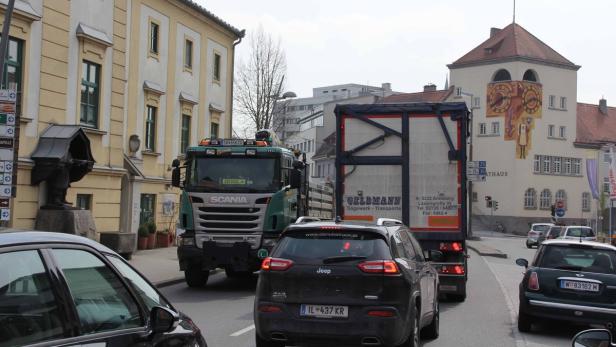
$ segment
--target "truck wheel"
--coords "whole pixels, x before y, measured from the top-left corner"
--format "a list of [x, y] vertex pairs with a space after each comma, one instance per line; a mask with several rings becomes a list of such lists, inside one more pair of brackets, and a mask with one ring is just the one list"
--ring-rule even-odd
[[420, 335], [424, 338], [430, 339], [434, 339], [438, 338], [439, 334], [439, 329], [440, 311], [439, 304], [437, 301], [434, 310], [436, 311], [435, 312], [431, 323], [427, 326], [422, 329], [422, 335]]
[[192, 266], [187, 268], [184, 272], [185, 280], [189, 287], [201, 287], [205, 286], [208, 280], [209, 275], [209, 271], [204, 270], [199, 267]]
[[533, 320], [531, 316], [519, 310], [518, 321], [518, 330], [521, 332], [531, 332]]
[[256, 332], [255, 337], [256, 347], [284, 347], [284, 344], [283, 344], [279, 342], [269, 341], [262, 338]]

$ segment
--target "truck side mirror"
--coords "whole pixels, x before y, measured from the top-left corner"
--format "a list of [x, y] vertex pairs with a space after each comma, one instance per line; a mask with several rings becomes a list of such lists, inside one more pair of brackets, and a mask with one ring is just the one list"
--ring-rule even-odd
[[299, 189], [301, 186], [301, 179], [302, 179], [301, 175], [301, 171], [295, 169], [290, 171], [290, 187], [293, 189]]

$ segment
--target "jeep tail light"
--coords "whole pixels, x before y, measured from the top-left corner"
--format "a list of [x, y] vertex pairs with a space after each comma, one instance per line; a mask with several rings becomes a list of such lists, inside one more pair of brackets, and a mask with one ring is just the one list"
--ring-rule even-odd
[[464, 275], [465, 273], [465, 269], [464, 265], [460, 264], [456, 264], [458, 265], [443, 265], [439, 267], [437, 267], [439, 274], [456, 275]]
[[284, 271], [289, 269], [293, 265], [293, 261], [292, 260], [277, 258], [268, 257], [263, 260], [261, 267], [261, 270], [266, 271]]
[[396, 315], [394, 311], [388, 310], [371, 310], [367, 312], [367, 315], [373, 317], [393, 317]]
[[540, 289], [538, 277], [537, 273], [533, 271], [532, 273], [531, 271], [528, 281], [528, 289], [530, 290], [537, 291]]
[[439, 244], [439, 250], [442, 252], [461, 252], [464, 250], [461, 242], [444, 242]]
[[391, 275], [392, 274], [399, 274], [400, 272], [397, 265], [394, 261], [390, 260], [378, 260], [376, 261], [366, 261], [362, 262], [357, 265], [359, 269], [363, 272], [368, 273], [378, 273]]

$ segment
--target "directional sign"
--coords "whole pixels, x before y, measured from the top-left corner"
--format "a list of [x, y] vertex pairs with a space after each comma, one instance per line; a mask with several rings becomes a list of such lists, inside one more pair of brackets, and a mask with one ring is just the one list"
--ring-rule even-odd
[[[10, 149], [0, 148], [0, 160], [5, 161], [12, 161], [14, 156], [14, 153], [13, 149]], [[5, 171], [6, 169], [6, 162], [5, 164]], [[12, 171], [12, 166], [11, 169]]]
[[15, 125], [15, 115], [11, 113], [0, 113], [0, 125]]
[[487, 167], [486, 165], [486, 161], [478, 161], [478, 166], [482, 168], [486, 168]]
[[565, 210], [562, 208], [557, 208], [555, 211], [556, 216], [560, 218], [564, 217], [565, 215]]
[[8, 172], [12, 173], [13, 171], [13, 164], [12, 160], [10, 161], [5, 161], [4, 164], [4, 172]]
[[486, 165], [486, 161], [467, 161], [466, 165], [467, 173], [467, 179], [470, 181], [476, 182], [474, 181], [482, 182], [486, 181], [487, 170]]
[[0, 148], [6, 148], [13, 149], [14, 147], [14, 139], [12, 138], [0, 138]]
[[0, 185], [0, 197], [11, 197], [12, 189], [13, 188], [9, 185]]
[[0, 199], [0, 208], [8, 208], [10, 203], [10, 199], [8, 199], [2, 198], [4, 199]]
[[0, 101], [16, 102], [16, 91], [3, 89], [4, 90], [0, 90]]
[[0, 182], [1, 183], [5, 185], [11, 185], [12, 183], [12, 178], [13, 174], [11, 173], [4, 173], [2, 176], [2, 182]]
[[15, 131], [15, 130], [14, 126], [4, 125], [0, 125], [0, 136], [5, 137], [14, 137]]
[[10, 209], [6, 208], [7, 209], [0, 209], [0, 220], [3, 221], [9, 221], [10, 219]]

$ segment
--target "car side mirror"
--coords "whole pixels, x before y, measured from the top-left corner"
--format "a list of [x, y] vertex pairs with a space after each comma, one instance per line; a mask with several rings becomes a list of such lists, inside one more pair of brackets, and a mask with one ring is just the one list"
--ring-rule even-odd
[[150, 327], [153, 334], [160, 334], [172, 331], [176, 328], [179, 322], [179, 314], [168, 308], [160, 306], [155, 306], [157, 307], [153, 307], [150, 313]]
[[295, 169], [290, 171], [290, 185], [292, 189], [297, 189], [301, 187], [301, 173], [299, 170]]
[[435, 262], [439, 262], [443, 261], [444, 257], [443, 253], [441, 251], [435, 250], [429, 250], [428, 253], [428, 260], [431, 261]]
[[528, 264], [528, 260], [521, 258], [519, 258], [515, 260], [516, 264], [523, 267], [528, 268], [529, 262]]
[[586, 330], [579, 333], [575, 336], [572, 342], [572, 347], [609, 347], [615, 345], [611, 343], [612, 337], [610, 331], [605, 329], [589, 329], [591, 330]]

